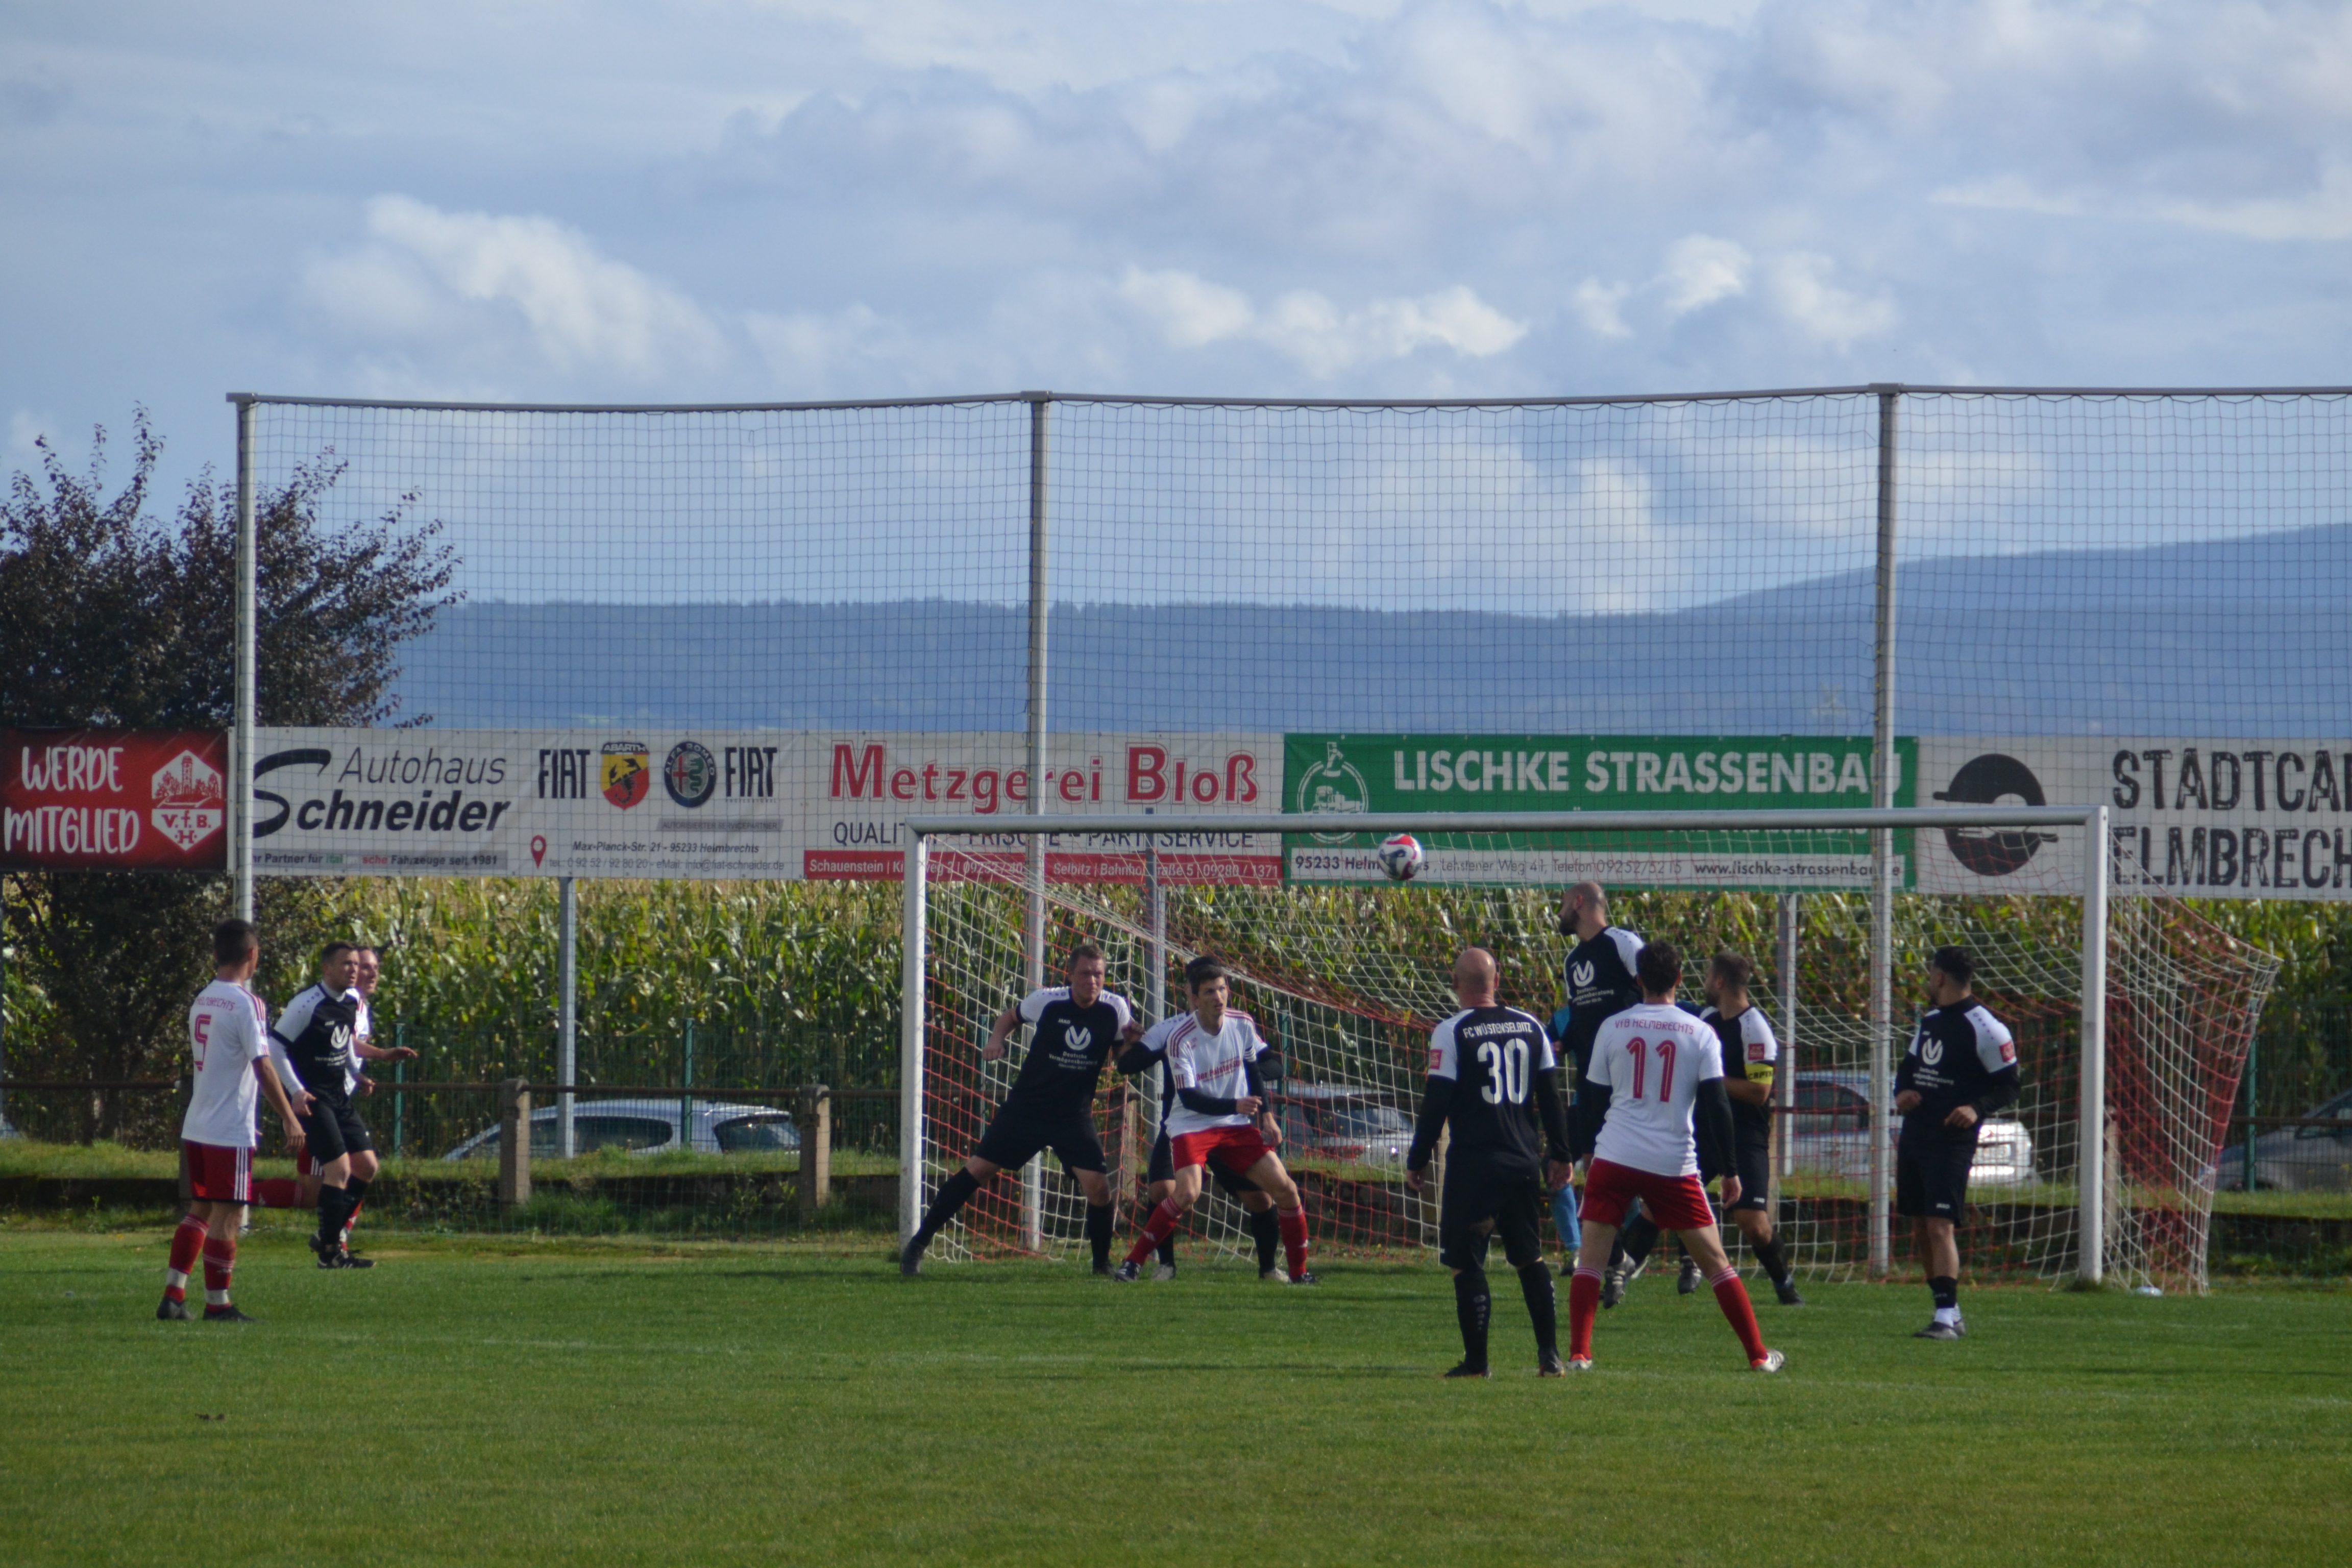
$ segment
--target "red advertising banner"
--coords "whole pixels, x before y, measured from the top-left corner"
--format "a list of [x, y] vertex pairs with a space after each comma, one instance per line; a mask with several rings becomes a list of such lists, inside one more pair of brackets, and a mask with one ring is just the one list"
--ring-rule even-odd
[[17, 869], [139, 870], [223, 870], [226, 866], [226, 736], [205, 731], [0, 731], [0, 868]]

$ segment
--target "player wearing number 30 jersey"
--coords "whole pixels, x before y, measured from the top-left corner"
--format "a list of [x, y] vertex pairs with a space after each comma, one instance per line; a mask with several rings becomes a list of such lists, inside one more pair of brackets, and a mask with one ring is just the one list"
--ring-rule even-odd
[[1781, 1358], [1764, 1345], [1745, 1289], [1725, 1253], [1699, 1173], [1698, 1138], [1706, 1140], [1709, 1167], [1725, 1173], [1727, 1202], [1738, 1201], [1734, 1127], [1717, 1036], [1712, 1026], [1673, 1005], [1682, 969], [1680, 953], [1666, 942], [1653, 942], [1642, 950], [1635, 963], [1644, 1003], [1613, 1016], [1601, 1026], [1579, 1092], [1576, 1143], [1593, 1153], [1581, 1215], [1585, 1230], [1570, 1295], [1570, 1368], [1590, 1367], [1591, 1321], [1600, 1300], [1602, 1264], [1633, 1201], [1637, 1198], [1661, 1226], [1675, 1230], [1713, 1285], [1719, 1304], [1758, 1371], [1778, 1371]]
[[1556, 1059], [1545, 1027], [1529, 1014], [1496, 1005], [1497, 969], [1491, 952], [1470, 947], [1454, 963], [1454, 989], [1464, 1008], [1433, 1030], [1428, 1079], [1420, 1121], [1407, 1162], [1409, 1184], [1418, 1191], [1439, 1138], [1450, 1123], [1452, 1141], [1440, 1205], [1440, 1259], [1453, 1271], [1465, 1356], [1446, 1377], [1489, 1376], [1487, 1351], [1491, 1300], [1484, 1267], [1489, 1234], [1500, 1235], [1507, 1261], [1517, 1273], [1537, 1340], [1538, 1376], [1560, 1375], [1554, 1287], [1541, 1254], [1540, 1219], [1548, 1186], [1564, 1186], [1570, 1174], [1566, 1119]]

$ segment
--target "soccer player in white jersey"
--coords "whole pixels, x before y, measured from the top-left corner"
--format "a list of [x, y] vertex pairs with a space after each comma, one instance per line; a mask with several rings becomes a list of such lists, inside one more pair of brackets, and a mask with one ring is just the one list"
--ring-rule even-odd
[[205, 1267], [207, 1321], [251, 1321], [231, 1301], [230, 1286], [238, 1234], [251, 1194], [250, 1161], [256, 1140], [257, 1096], [267, 1098], [294, 1141], [301, 1136], [297, 1107], [281, 1086], [270, 1062], [265, 1006], [247, 985], [257, 966], [260, 951], [253, 924], [232, 919], [219, 923], [213, 937], [216, 978], [200, 993], [189, 1013], [194, 1089], [183, 1125], [183, 1146], [193, 1201], [172, 1240], [163, 1298], [155, 1313], [160, 1320], [185, 1321], [185, 1289], [200, 1253]]
[[1250, 1016], [1231, 1007], [1227, 970], [1215, 959], [1203, 955], [1188, 963], [1185, 980], [1192, 1011], [1156, 1025], [1142, 1037], [1145, 1046], [1161, 1051], [1176, 1089], [1177, 1101], [1168, 1117], [1174, 1187], [1155, 1207], [1114, 1279], [1122, 1283], [1138, 1280], [1143, 1265], [1201, 1196], [1205, 1164], [1212, 1160], [1247, 1178], [1273, 1199], [1292, 1285], [1318, 1283], [1307, 1268], [1307, 1236], [1300, 1193], [1275, 1151], [1281, 1138], [1257, 1073], [1257, 1058], [1267, 1048]]
[[1666, 942], [1653, 942], [1642, 949], [1634, 965], [1644, 1000], [1602, 1024], [1577, 1099], [1576, 1148], [1592, 1153], [1581, 1213], [1583, 1235], [1570, 1292], [1570, 1371], [1591, 1369], [1591, 1332], [1601, 1293], [1601, 1268], [1630, 1205], [1637, 1198], [1663, 1226], [1675, 1231], [1706, 1274], [1754, 1370], [1777, 1373], [1784, 1358], [1765, 1345], [1744, 1285], [1726, 1256], [1701, 1178], [1697, 1139], [1706, 1141], [1710, 1167], [1722, 1171], [1725, 1203], [1740, 1201], [1734, 1130], [1718, 1037], [1712, 1026], [1673, 1005], [1682, 966], [1679, 952]]

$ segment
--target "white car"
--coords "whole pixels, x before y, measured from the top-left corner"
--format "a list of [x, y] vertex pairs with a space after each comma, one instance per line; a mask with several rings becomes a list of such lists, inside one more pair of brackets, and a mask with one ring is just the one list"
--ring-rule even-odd
[[[612, 1147], [635, 1155], [673, 1152], [680, 1148], [681, 1097], [657, 1099], [574, 1100], [573, 1115], [574, 1151], [583, 1154]], [[718, 1154], [792, 1152], [800, 1149], [800, 1135], [790, 1112], [775, 1107], [691, 1100], [692, 1124], [688, 1147], [696, 1152]], [[557, 1105], [535, 1105], [530, 1117], [530, 1154], [533, 1159], [558, 1158], [560, 1136]], [[444, 1156], [447, 1161], [495, 1158], [499, 1152], [501, 1129], [495, 1124], [466, 1140]]]
[[[2334, 1123], [2280, 1128], [2257, 1135], [2253, 1148], [2255, 1187], [2292, 1191], [2352, 1191], [2352, 1092], [2343, 1093], [2303, 1113], [2305, 1121]], [[2221, 1150], [2215, 1170], [2215, 1185], [2221, 1190], [2242, 1190], [2245, 1186], [2246, 1146], [2242, 1137]]]
[[[1796, 1077], [1795, 1105], [1785, 1121], [1793, 1142], [1792, 1163], [1798, 1172], [1860, 1180], [1868, 1179], [1871, 1161], [1868, 1073], [1847, 1071], [1800, 1072]], [[2011, 1118], [1995, 1115], [1979, 1123], [1978, 1146], [1970, 1172], [1970, 1185], [2021, 1185], [2035, 1180], [2033, 1139], [2022, 1123]], [[1890, 1109], [1880, 1121], [1888, 1146], [1888, 1170], [1893, 1170], [1893, 1150], [1901, 1118]]]
[[1280, 1152], [1287, 1156], [1311, 1156], [1354, 1163], [1402, 1168], [1410, 1152], [1414, 1131], [1414, 1121], [1405, 1111], [1368, 1089], [1339, 1086], [1279, 1083], [1270, 1089], [1284, 1142]]

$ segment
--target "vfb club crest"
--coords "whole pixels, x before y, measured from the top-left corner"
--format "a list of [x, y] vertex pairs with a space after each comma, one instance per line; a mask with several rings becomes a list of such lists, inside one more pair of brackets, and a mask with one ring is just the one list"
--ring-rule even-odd
[[151, 777], [152, 821], [154, 826], [182, 851], [189, 850], [221, 829], [226, 820], [224, 781], [221, 773], [191, 751], [184, 751]]
[[633, 741], [609, 741], [603, 744], [601, 758], [601, 785], [604, 795], [614, 806], [626, 810], [644, 801], [650, 792], [652, 778], [649, 750], [644, 743]]
[[704, 745], [691, 740], [678, 742], [668, 752], [663, 767], [663, 782], [669, 797], [681, 808], [699, 808], [712, 796], [718, 782], [718, 767], [712, 752]]

